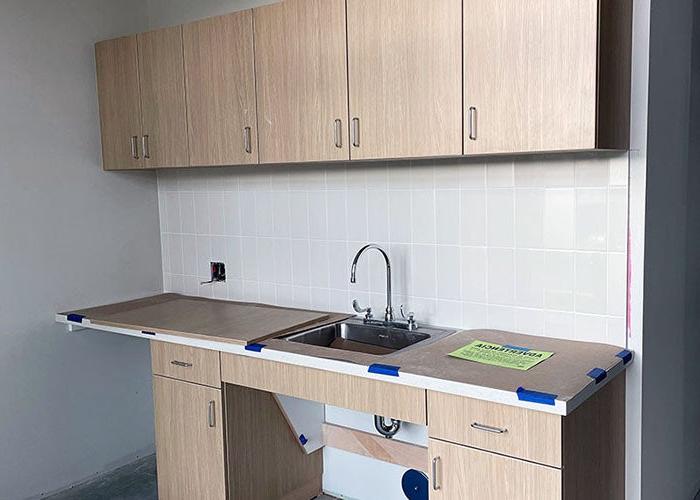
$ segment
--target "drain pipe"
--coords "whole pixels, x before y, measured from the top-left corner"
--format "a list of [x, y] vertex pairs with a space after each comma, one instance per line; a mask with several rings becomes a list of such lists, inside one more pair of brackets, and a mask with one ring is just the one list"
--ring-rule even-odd
[[400, 429], [401, 425], [401, 421], [390, 418], [391, 424], [387, 424], [384, 416], [374, 415], [374, 424], [377, 431], [386, 438], [389, 439], [393, 437]]

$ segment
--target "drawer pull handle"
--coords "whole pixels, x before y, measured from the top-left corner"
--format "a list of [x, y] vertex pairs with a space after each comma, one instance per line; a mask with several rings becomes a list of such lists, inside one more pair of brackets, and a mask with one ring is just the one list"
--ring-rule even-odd
[[213, 401], [209, 401], [208, 408], [208, 424], [210, 428], [214, 428], [216, 424], [215, 419], [215, 401], [211, 400]]
[[173, 365], [186, 368], [190, 368], [193, 366], [192, 363], [189, 363], [181, 361], [174, 360], [170, 362]]
[[475, 422], [471, 424], [471, 428], [487, 432], [498, 434], [503, 434], [508, 432], [508, 430], [503, 428], [493, 427]]

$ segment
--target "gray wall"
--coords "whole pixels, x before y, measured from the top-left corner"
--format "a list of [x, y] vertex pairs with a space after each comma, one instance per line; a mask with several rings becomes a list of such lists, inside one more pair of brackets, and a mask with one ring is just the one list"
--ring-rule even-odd
[[[697, 385], [700, 378], [697, 363], [699, 314], [698, 237], [697, 167], [698, 155], [698, 82], [691, 79], [691, 62], [693, 58], [693, 0], [653, 0], [651, 13], [648, 137], [644, 283], [644, 355], [642, 397], [642, 499], [688, 500], [694, 497], [700, 482], [700, 396]], [[695, 53], [695, 74], [698, 75], [698, 57]], [[691, 82], [695, 87], [691, 101]]]
[[93, 42], [143, 29], [144, 9], [140, 0], [2, 0], [0, 8], [0, 381], [0, 499], [12, 500], [55, 490], [153, 449], [152, 412], [148, 344], [135, 339], [90, 332], [69, 333], [53, 321], [55, 311], [146, 295], [161, 290], [161, 265], [155, 176], [151, 173], [103, 173], [100, 168], [100, 145], [95, 85]]

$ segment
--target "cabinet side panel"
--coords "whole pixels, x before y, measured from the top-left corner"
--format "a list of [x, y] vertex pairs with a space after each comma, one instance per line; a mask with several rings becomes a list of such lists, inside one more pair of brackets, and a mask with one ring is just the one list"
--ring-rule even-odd
[[308, 455], [301, 449], [290, 432], [289, 426], [270, 393], [234, 385], [224, 385], [225, 396], [227, 432], [228, 482], [229, 499], [254, 500], [285, 499], [311, 498], [321, 493], [321, 478], [323, 471], [323, 455], [321, 449]]
[[625, 378], [623, 374], [619, 376], [572, 413], [563, 419], [563, 473], [564, 499], [569, 500], [586, 500], [590, 499], [611, 500], [625, 500]]
[[598, 80], [598, 149], [629, 149], [630, 139], [631, 60], [632, 42], [632, 0], [600, 0], [599, 13], [599, 57]]

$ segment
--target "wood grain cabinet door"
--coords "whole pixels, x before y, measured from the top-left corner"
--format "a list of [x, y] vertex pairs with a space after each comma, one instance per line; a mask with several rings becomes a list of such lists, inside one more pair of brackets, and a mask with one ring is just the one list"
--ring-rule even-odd
[[475, 154], [589, 149], [596, 148], [596, 110], [598, 19], [598, 0], [563, 1], [559, 0], [464, 0], [464, 50], [465, 154]]
[[100, 42], [96, 44], [95, 49], [98, 94], [102, 144], [102, 157], [104, 170], [114, 170], [139, 168], [144, 165], [140, 148], [141, 122], [137, 36], [130, 36]]
[[158, 376], [153, 376], [153, 385], [155, 412], [155, 432], [157, 457], [158, 491], [160, 500], [191, 500], [197, 498], [213, 500], [226, 500], [223, 419], [221, 390], [197, 385]]
[[178, 26], [145, 33], [138, 35], [139, 70], [142, 114], [142, 133], [141, 142], [144, 165], [148, 167], [183, 167], [189, 164], [187, 132], [187, 118], [185, 104], [185, 89], [182, 42], [182, 28]]
[[258, 163], [255, 82], [252, 13], [248, 10], [183, 25], [183, 38], [188, 119], [188, 131], [191, 166], [212, 166], [254, 164]]
[[261, 163], [278, 163], [343, 160], [349, 160], [346, 41], [345, 0], [286, 0], [280, 3], [254, 9], [255, 51]]
[[351, 125], [351, 159], [367, 159], [445, 156], [462, 154], [462, 127], [461, 0], [347, 0], [349, 96]]
[[561, 470], [467, 447], [430, 439], [429, 444], [429, 455], [432, 462], [430, 482], [430, 499], [437, 500], [562, 500], [562, 485]]

